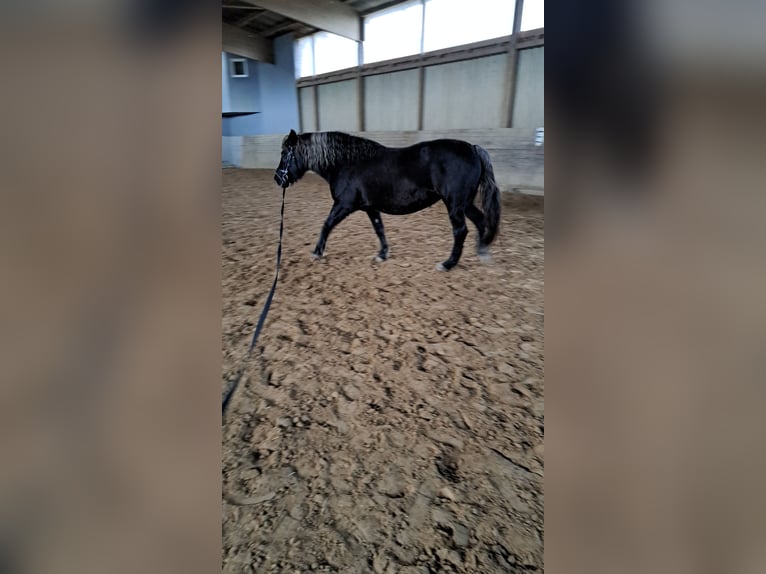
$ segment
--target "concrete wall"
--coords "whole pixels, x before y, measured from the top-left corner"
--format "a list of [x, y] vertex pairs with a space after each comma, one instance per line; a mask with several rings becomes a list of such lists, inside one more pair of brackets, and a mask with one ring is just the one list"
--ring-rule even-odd
[[513, 127], [544, 127], [544, 47], [520, 50], [517, 71], [516, 90], [512, 122]]
[[243, 136], [227, 136], [225, 133], [222, 142], [222, 164], [225, 166], [234, 166], [232, 167], [242, 166]]
[[[544, 187], [544, 146], [535, 146], [535, 130], [531, 128], [488, 128], [483, 129], [406, 131], [369, 131], [357, 134], [390, 146], [406, 146], [422, 141], [441, 138], [450, 138], [461, 139], [484, 147], [490, 154], [499, 188], [504, 191], [520, 190], [538, 194]], [[282, 134], [238, 138], [224, 138], [225, 143], [224, 148], [231, 145], [228, 152], [231, 158], [237, 156], [236, 151], [231, 148], [240, 146], [240, 166], [247, 168], [275, 169], [279, 161]]]
[[318, 129], [314, 96], [314, 87], [309, 87], [299, 89], [299, 99], [301, 123], [300, 130], [308, 132], [314, 131], [318, 131]]
[[490, 127], [500, 127], [503, 121], [504, 85], [508, 57], [502, 54], [487, 57], [428, 67], [425, 71], [424, 114], [424, 129], [450, 129]]
[[324, 131], [355, 131], [359, 129], [358, 95], [357, 80], [347, 80], [321, 85], [318, 88], [319, 110], [319, 130]]
[[[504, 126], [507, 102], [505, 98], [508, 60], [507, 54], [498, 54], [469, 60], [426, 66], [424, 73], [424, 108], [423, 127], [427, 130], [498, 128]], [[413, 69], [363, 77], [365, 130], [415, 130], [418, 126], [419, 70]], [[354, 131], [359, 128], [357, 103], [358, 99], [356, 79], [319, 85], [319, 119], [315, 116], [314, 87], [300, 88], [300, 102], [303, 131], [324, 131], [331, 130]], [[522, 49], [519, 54], [512, 127], [544, 127], [544, 47]]]
[[[281, 134], [272, 134], [274, 135], [250, 136], [241, 138], [240, 143], [241, 149], [240, 154], [241, 162], [238, 167], [254, 169], [268, 169], [275, 170], [280, 161], [281, 145], [284, 136]], [[232, 145], [237, 145], [234, 141]]]
[[252, 115], [222, 118], [222, 135], [227, 136], [240, 136], [277, 133], [287, 134], [290, 129], [298, 129], [299, 125], [297, 93], [295, 87], [293, 56], [293, 35], [284, 35], [273, 41], [275, 61], [274, 65], [248, 59], [249, 78], [231, 78], [228, 71], [228, 61], [224, 58], [223, 84], [222, 95], [228, 94], [228, 99], [224, 101], [224, 112], [259, 112]]
[[404, 71], [365, 77], [365, 99], [365, 130], [417, 130], [418, 126], [419, 70], [414, 69]]

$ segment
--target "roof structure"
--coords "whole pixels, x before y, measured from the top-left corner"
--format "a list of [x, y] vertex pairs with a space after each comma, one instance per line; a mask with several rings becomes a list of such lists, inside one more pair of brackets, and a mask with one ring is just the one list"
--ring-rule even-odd
[[283, 0], [222, 0], [223, 47], [225, 51], [263, 61], [273, 61], [271, 41], [276, 37], [290, 32], [297, 38], [322, 30], [358, 41], [362, 40], [362, 17], [370, 13], [406, 2], [407, 0]]

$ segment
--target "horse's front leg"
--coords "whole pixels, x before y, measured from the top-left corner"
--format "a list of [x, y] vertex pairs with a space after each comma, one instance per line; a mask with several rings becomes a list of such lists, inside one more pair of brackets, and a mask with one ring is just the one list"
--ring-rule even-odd
[[333, 228], [355, 210], [349, 206], [340, 202], [336, 202], [333, 206], [323, 226], [316, 246], [312, 254], [313, 259], [320, 259], [324, 254], [327, 240]]
[[442, 263], [437, 264], [436, 269], [442, 271], [448, 271], [457, 265], [462, 253], [464, 242], [468, 232], [466, 224], [464, 211], [461, 209], [450, 210], [449, 216], [453, 229], [454, 242], [452, 251], [448, 259]]

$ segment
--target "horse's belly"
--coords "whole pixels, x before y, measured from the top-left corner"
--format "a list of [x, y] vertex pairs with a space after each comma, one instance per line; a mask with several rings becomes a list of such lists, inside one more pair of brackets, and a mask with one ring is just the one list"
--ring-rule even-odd
[[425, 190], [410, 190], [406, 191], [396, 191], [383, 195], [378, 196], [375, 207], [380, 211], [387, 214], [400, 215], [414, 213], [430, 206], [439, 201], [440, 196], [431, 191]]

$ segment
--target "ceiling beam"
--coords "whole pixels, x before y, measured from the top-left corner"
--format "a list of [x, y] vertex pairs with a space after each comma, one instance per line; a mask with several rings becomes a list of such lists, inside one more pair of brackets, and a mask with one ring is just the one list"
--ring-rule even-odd
[[391, 0], [375, 6], [358, 12], [362, 16], [366, 16], [370, 14], [388, 9], [410, 1], [411, 0]]
[[358, 42], [362, 39], [360, 15], [352, 8], [335, 0], [292, 0], [288, 2], [281, 0], [245, 0], [249, 3], [283, 16], [303, 23], [309, 26], [348, 38]]
[[270, 37], [275, 36], [292, 31], [300, 27], [302, 27], [305, 25], [300, 22], [290, 20], [276, 26], [262, 30], [259, 33], [265, 37]]
[[259, 61], [273, 63], [274, 59], [272, 42], [260, 36], [228, 24], [222, 23], [222, 50], [229, 53]]
[[257, 7], [252, 7], [253, 11], [256, 11], [244, 17], [235, 24], [240, 27], [244, 27], [256, 20], [260, 17], [265, 10]]

